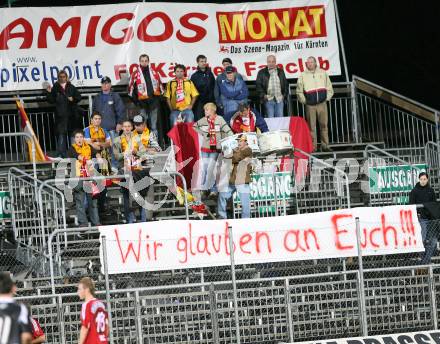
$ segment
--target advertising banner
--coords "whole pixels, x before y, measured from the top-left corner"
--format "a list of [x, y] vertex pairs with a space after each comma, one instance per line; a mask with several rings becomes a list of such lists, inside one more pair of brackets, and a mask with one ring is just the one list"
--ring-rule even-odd
[[72, 83], [79, 87], [99, 85], [99, 80], [104, 76], [109, 76], [115, 84], [127, 84], [129, 75], [141, 54], [149, 54], [152, 69], [158, 72], [164, 82], [174, 77], [173, 67], [178, 62], [188, 67], [188, 74], [196, 68], [196, 57], [200, 54], [207, 56], [209, 64], [216, 75], [222, 72], [221, 62], [224, 57], [231, 58], [238, 71], [245, 79], [254, 80], [259, 69], [263, 67], [269, 54], [275, 54], [278, 62], [284, 69], [288, 78], [295, 78], [304, 70], [306, 57], [313, 56], [317, 59], [318, 65], [332, 75], [341, 75], [338, 40], [333, 0], [296, 0], [286, 1], [229, 4], [179, 3], [131, 3], [91, 6], [35, 8], [0, 8], [0, 91], [7, 91], [45, 88], [47, 83], [53, 84], [60, 69], [66, 70]]

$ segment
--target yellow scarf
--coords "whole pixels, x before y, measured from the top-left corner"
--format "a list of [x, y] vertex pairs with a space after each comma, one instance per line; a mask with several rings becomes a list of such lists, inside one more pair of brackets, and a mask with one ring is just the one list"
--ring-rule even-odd
[[[141, 142], [144, 147], [148, 147], [150, 135], [150, 132], [148, 128], [146, 128], [141, 135]], [[137, 131], [135, 131], [133, 138], [133, 143], [135, 148], [137, 148], [136, 144], [136, 140], [135, 138], [139, 135]]]
[[76, 152], [80, 155], [86, 160], [90, 160], [91, 158], [91, 148], [87, 143], [83, 143], [83, 145], [81, 146], [74, 144], [72, 145]]
[[105, 133], [103, 129], [104, 128], [99, 127], [97, 131], [93, 125], [92, 125], [90, 126], [89, 126], [91, 141], [94, 142], [105, 142], [106, 140]]
[[122, 152], [124, 152], [125, 153], [129, 147], [130, 140], [133, 146], [133, 148], [137, 150], [138, 146], [136, 142], [133, 139], [133, 135], [131, 135], [130, 139], [127, 140], [127, 136], [123, 134], [123, 135], [119, 136], [121, 137], [121, 146]]
[[81, 173], [84, 162], [91, 159], [91, 148], [88, 144], [84, 142], [82, 146], [75, 144], [72, 145], [76, 152], [83, 157], [83, 160], [76, 160], [75, 168], [76, 170], [76, 176], [81, 177], [87, 176], [82, 173], [82, 171]]

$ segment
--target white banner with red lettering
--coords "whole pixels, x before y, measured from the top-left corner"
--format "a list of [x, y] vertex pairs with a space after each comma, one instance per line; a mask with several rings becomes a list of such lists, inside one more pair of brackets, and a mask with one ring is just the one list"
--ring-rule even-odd
[[[265, 218], [226, 220], [210, 220], [198, 221], [172, 220], [100, 227], [101, 240], [105, 236], [108, 270], [110, 274], [174, 269], [197, 268], [230, 265], [230, 256], [228, 226], [232, 226], [235, 264], [248, 264], [357, 256], [357, 247], [355, 217], [360, 219], [361, 245], [362, 255], [376, 255], [410, 253], [424, 250], [421, 233], [415, 206], [392, 206], [372, 208], [357, 208], [318, 213]], [[101, 246], [101, 262], [103, 267], [103, 251]]]
[[221, 60], [229, 56], [240, 73], [247, 79], [255, 79], [259, 68], [265, 65], [267, 55], [275, 53], [279, 64], [283, 66], [289, 78], [297, 77], [304, 68], [306, 57], [315, 56], [320, 66], [332, 75], [341, 75], [338, 40], [333, 0], [290, 0], [269, 2], [228, 4], [182, 3], [130, 3], [106, 5], [36, 8], [0, 8], [0, 91], [40, 89], [48, 82], [54, 83], [59, 69], [65, 69], [75, 86], [97, 86], [102, 76], [109, 76], [115, 84], [126, 84], [128, 73], [138, 61], [139, 54], [149, 54], [152, 68], [159, 72], [164, 82], [174, 76], [172, 64], [181, 63], [194, 70], [196, 66], [196, 55], [205, 54], [215, 74], [221, 73]]

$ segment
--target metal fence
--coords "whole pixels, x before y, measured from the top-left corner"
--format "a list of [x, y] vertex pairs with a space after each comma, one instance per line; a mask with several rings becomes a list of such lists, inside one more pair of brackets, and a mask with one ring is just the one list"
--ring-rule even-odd
[[[364, 151], [364, 157], [367, 163], [366, 166], [367, 170], [366, 173], [368, 177], [368, 190], [363, 190], [369, 193], [369, 206], [404, 204], [408, 204], [410, 191], [417, 182], [419, 173], [428, 169], [424, 159], [424, 155], [414, 155], [404, 160], [388, 152], [373, 145], [367, 145]], [[417, 163], [419, 161], [422, 163]]]
[[[332, 83], [336, 94], [327, 104], [329, 113], [329, 138], [331, 144], [341, 144], [383, 142], [386, 148], [417, 147], [424, 147], [428, 141], [438, 142], [440, 138], [438, 125], [439, 121], [439, 111], [426, 106], [410, 99], [359, 77], [353, 75], [353, 81], [349, 83]], [[30, 121], [45, 153], [52, 153], [55, 149], [54, 120], [53, 107], [46, 103], [44, 97], [38, 96], [23, 97], [30, 106], [28, 112]], [[11, 162], [25, 160], [24, 155], [25, 151], [16, 138], [4, 139], [0, 143], [0, 155], [3, 161]], [[21, 131], [18, 117], [11, 105], [0, 113], [0, 132], [16, 133]], [[290, 84], [290, 102], [287, 107], [290, 115], [305, 117], [305, 106], [297, 100], [295, 89], [296, 85]], [[90, 115], [92, 103], [92, 97], [97, 92], [85, 91], [83, 95], [82, 105]], [[263, 110], [255, 95], [255, 85], [249, 85], [250, 97], [254, 102], [256, 107]], [[123, 88], [116, 88], [127, 104], [128, 112], [133, 111]], [[88, 117], [84, 116], [84, 126], [88, 125]]]
[[[235, 265], [217, 268], [217, 275], [221, 272], [226, 276], [226, 280], [198, 281], [179, 281], [179, 277], [167, 283], [170, 271], [157, 272], [143, 275], [144, 285], [124, 285], [120, 279], [124, 276], [86, 272], [63, 279], [54, 279], [55, 292], [33, 296], [24, 296], [19, 298], [30, 305], [32, 315], [38, 319], [46, 332], [48, 343], [74, 343], [78, 340], [81, 303], [75, 293], [77, 281], [84, 275], [90, 275], [97, 281], [98, 297], [106, 301], [110, 314], [110, 327], [113, 343], [212, 343], [216, 344], [243, 343], [272, 343], [328, 339], [438, 329], [438, 292], [440, 288], [440, 267], [437, 256], [433, 265], [420, 265], [419, 253], [373, 257], [357, 257], [346, 259], [327, 259], [315, 261], [285, 262], [283, 275], [264, 276], [238, 274], [243, 269], [258, 271], [262, 275], [265, 269], [274, 271], [281, 266], [276, 264], [243, 266]], [[430, 231], [439, 232], [439, 221], [431, 221], [428, 226]], [[90, 229], [77, 229], [82, 235], [91, 235]], [[151, 286], [150, 281], [155, 274], [160, 284]], [[231, 268], [237, 269], [237, 280], [232, 279]], [[126, 274], [126, 278], [141, 278], [133, 274]], [[386, 260], [393, 267], [380, 265]], [[337, 267], [339, 271], [329, 271], [331, 266]], [[74, 230], [67, 230], [68, 235], [74, 234]], [[318, 266], [328, 270], [320, 272]]]
[[346, 208], [350, 208], [350, 199], [349, 178], [345, 172], [323, 160], [317, 158], [299, 149], [295, 148], [295, 156], [299, 157], [294, 178], [294, 188], [297, 213], [326, 211]]

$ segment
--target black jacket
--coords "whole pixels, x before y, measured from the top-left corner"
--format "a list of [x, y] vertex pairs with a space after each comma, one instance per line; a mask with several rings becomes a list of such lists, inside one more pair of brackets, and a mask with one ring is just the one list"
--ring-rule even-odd
[[[76, 129], [81, 129], [84, 127], [82, 119], [82, 110], [78, 105], [81, 99], [81, 95], [75, 86], [68, 82], [64, 90], [57, 81], [53, 86], [50, 92], [47, 93], [47, 101], [50, 103], [55, 104], [55, 130], [56, 134], [65, 134]], [[68, 97], [72, 97], [73, 101], [68, 100]]]
[[[432, 187], [428, 183], [426, 186], [422, 186], [418, 182], [410, 193], [409, 198], [409, 204], [424, 204], [432, 202], [436, 202], [436, 197], [435, 192]], [[431, 216], [428, 210], [420, 207], [417, 211], [420, 216], [425, 219], [430, 219]]]
[[[269, 73], [268, 66], [258, 71], [256, 82], [256, 90], [262, 104], [265, 100], [264, 98], [267, 93], [270, 75]], [[281, 68], [277, 68], [278, 74], [280, 80], [281, 90], [282, 95], [285, 97], [289, 94], [289, 84], [287, 80], [284, 72]]]
[[215, 102], [214, 94], [215, 82], [215, 78], [210, 68], [206, 68], [204, 72], [198, 68], [191, 76], [191, 80], [193, 82], [199, 93], [198, 100], [202, 102], [202, 103]]

